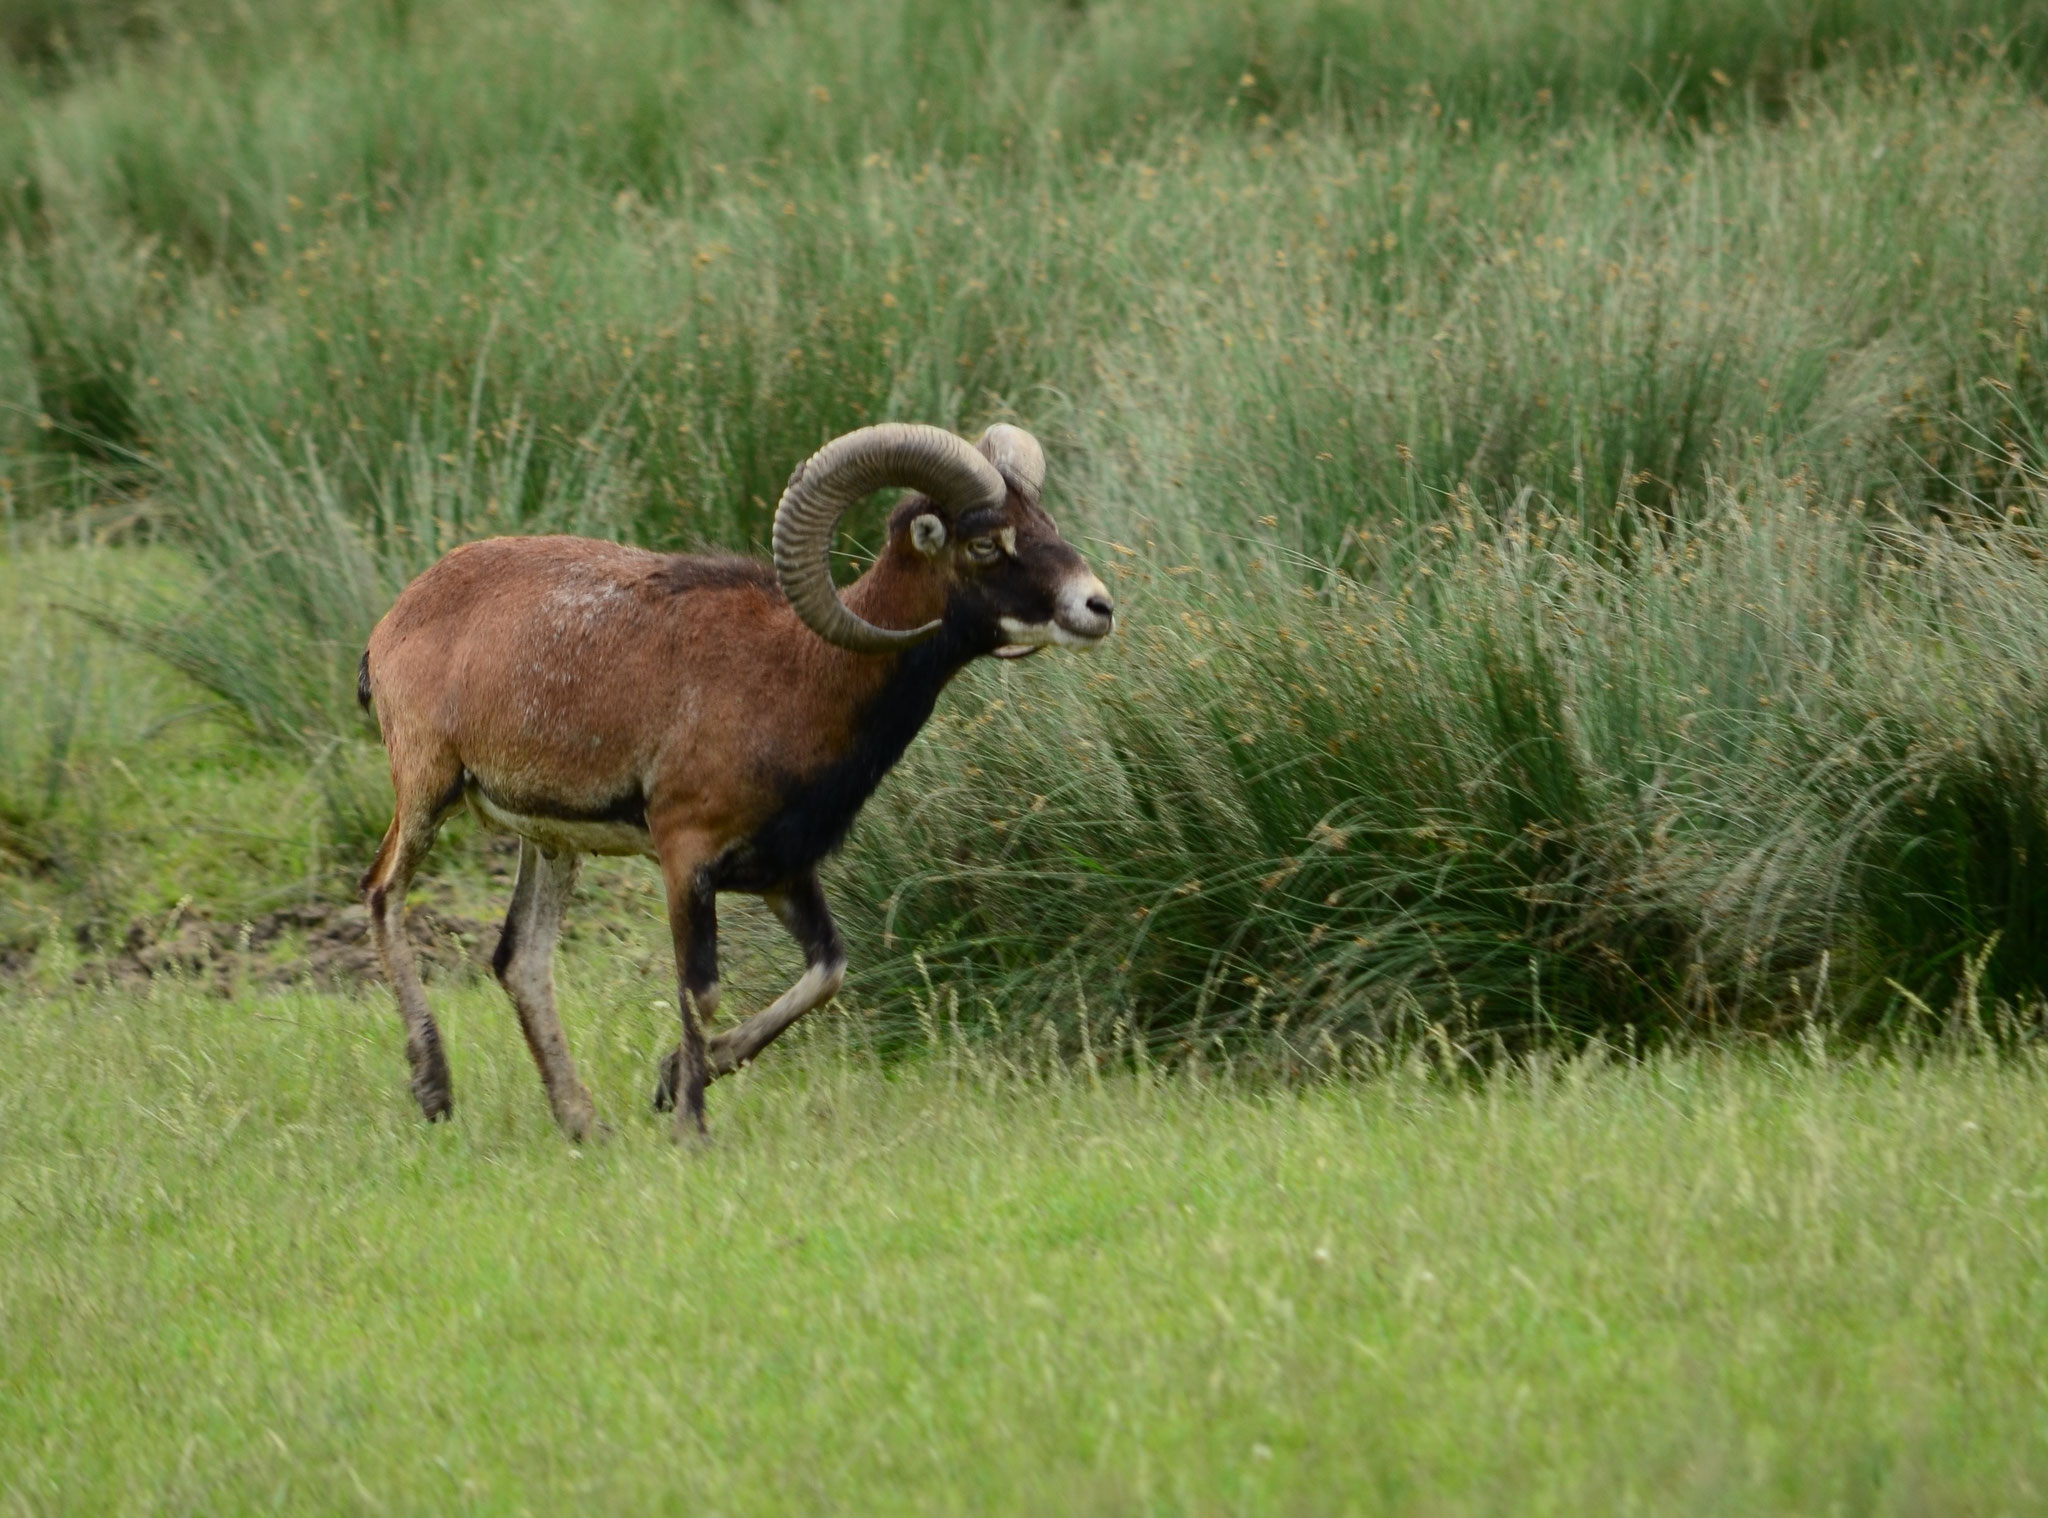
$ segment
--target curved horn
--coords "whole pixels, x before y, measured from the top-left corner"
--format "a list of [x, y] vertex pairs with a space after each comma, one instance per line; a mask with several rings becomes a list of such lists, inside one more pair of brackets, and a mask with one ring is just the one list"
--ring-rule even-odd
[[979, 451], [1012, 483], [1035, 504], [1041, 495], [1046, 473], [1045, 455], [1037, 439], [1024, 429], [1008, 424], [996, 424], [986, 430], [977, 444]]
[[916, 489], [954, 512], [1002, 504], [1006, 491], [1004, 480], [989, 460], [953, 434], [929, 425], [886, 423], [860, 429], [829, 442], [795, 471], [779, 503], [773, 529], [774, 557], [779, 584], [800, 618], [825, 641], [862, 654], [892, 653], [926, 640], [940, 629], [938, 620], [912, 630], [883, 629], [868, 622], [842, 604], [829, 574], [829, 552], [837, 522], [850, 507], [878, 489], [895, 485]]

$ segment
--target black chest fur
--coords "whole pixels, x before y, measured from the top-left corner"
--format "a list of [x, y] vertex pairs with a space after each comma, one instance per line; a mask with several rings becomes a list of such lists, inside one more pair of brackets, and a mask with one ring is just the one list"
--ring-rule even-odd
[[752, 837], [727, 849], [706, 871], [711, 890], [764, 891], [803, 875], [841, 846], [860, 810], [930, 716], [948, 680], [979, 650], [951, 618], [938, 635], [904, 653], [895, 671], [858, 718], [854, 743], [845, 754], [805, 780], [787, 783], [779, 808]]

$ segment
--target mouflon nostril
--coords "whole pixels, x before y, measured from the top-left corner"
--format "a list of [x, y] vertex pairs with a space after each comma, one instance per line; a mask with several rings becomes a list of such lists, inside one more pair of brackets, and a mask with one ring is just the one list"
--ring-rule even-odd
[[1096, 616], [1106, 619], [1113, 618], [1113, 604], [1106, 596], [1096, 595], [1090, 597], [1085, 604], [1087, 609]]

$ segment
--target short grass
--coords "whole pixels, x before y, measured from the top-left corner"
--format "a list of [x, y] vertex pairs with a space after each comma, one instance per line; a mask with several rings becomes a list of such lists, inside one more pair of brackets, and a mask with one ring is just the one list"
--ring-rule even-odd
[[394, 1019], [381, 1001], [306, 994], [227, 1003], [167, 986], [142, 999], [83, 992], [0, 1003], [0, 1509], [10, 1512], [842, 1511], [1594, 1513], [2023, 1513], [2048, 1495], [2047, 1091], [2036, 1063], [1957, 1052], [1839, 1062], [1814, 1038], [1769, 1059], [1698, 1051], [1640, 1062], [1539, 1060], [1475, 1082], [1399, 1067], [1333, 1084], [1278, 1088], [1183, 1068], [1105, 1075], [998, 1060], [970, 1041], [883, 1068], [865, 1054], [859, 1012], [835, 1012], [714, 1097], [715, 1147], [681, 1153], [643, 1101], [667, 1022], [639, 978], [587, 957], [570, 974], [572, 1031], [614, 1131], [582, 1150], [554, 1134], [508, 1012], [487, 985], [443, 995], [459, 1095], [454, 1124], [427, 1129], [407, 1109]]

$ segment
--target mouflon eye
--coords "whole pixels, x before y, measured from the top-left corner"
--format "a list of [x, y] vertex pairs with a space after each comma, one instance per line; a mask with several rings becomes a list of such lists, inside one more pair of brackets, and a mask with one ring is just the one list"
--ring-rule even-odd
[[986, 565], [993, 564], [1003, 556], [1002, 547], [991, 537], [984, 536], [968, 540], [963, 546], [963, 550], [969, 561], [977, 565]]

